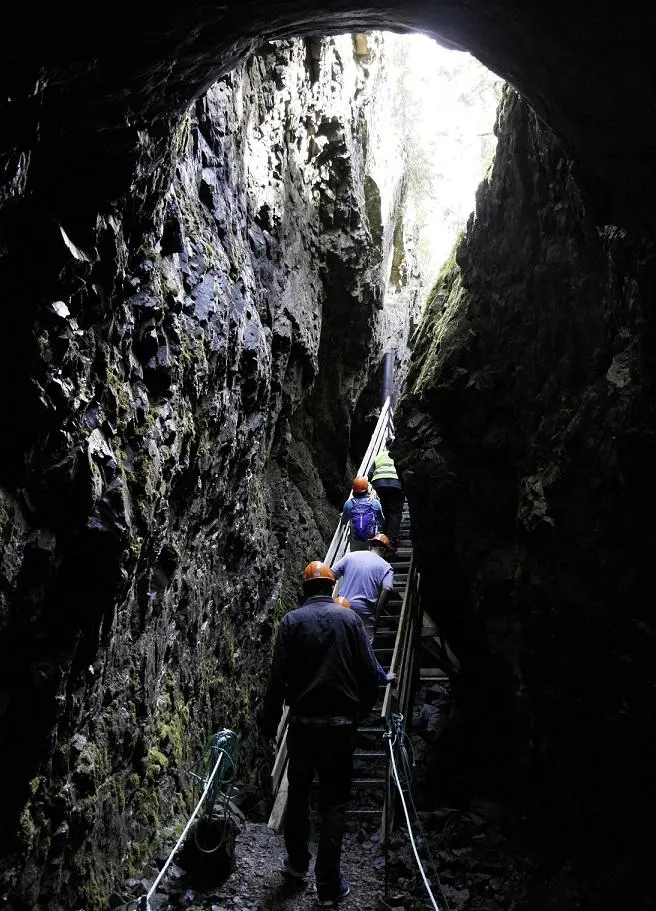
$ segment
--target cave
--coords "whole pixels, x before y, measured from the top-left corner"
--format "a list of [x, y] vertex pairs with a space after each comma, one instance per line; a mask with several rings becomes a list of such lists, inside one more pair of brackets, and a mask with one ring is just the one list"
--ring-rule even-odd
[[[298, 568], [330, 538], [345, 483], [369, 425], [356, 410], [359, 397], [371, 412], [382, 352], [363, 349], [379, 312], [371, 223], [352, 219], [358, 208], [344, 175], [354, 168], [351, 138], [334, 119], [314, 123], [302, 140], [317, 160], [325, 152], [338, 179], [317, 184], [317, 220], [340, 238], [320, 244], [289, 151], [293, 114], [264, 123], [291, 57], [314, 83], [321, 77], [321, 36], [382, 30], [424, 32], [448, 47], [467, 50], [509, 83], [499, 108], [497, 155], [453, 260], [433, 289], [413, 338], [393, 449], [410, 504], [424, 603], [460, 660], [461, 738], [447, 744], [428, 791], [448, 767], [463, 801], [482, 796], [513, 807], [532, 863], [512, 908], [652, 908], [655, 899], [641, 823], [653, 811], [654, 629], [651, 566], [654, 543], [654, 226], [653, 13], [580, 9], [562, 2], [410, 3], [192, 2], [155, 11], [150, 4], [15, 6], [4, 12], [1, 58], [0, 284], [4, 298], [0, 372], [5, 430], [0, 455], [0, 720], [6, 764], [0, 878], [6, 908], [101, 908], [127, 869], [138, 871], [185, 811], [177, 770], [223, 717], [245, 731], [243, 763], [256, 763], [264, 748], [252, 724], [252, 706], [261, 689], [261, 658], [280, 614], [296, 604]], [[280, 195], [253, 209], [243, 190], [243, 151], [266, 126]], [[347, 325], [353, 347], [331, 360], [331, 339]], [[259, 50], [268, 62], [246, 65]]]

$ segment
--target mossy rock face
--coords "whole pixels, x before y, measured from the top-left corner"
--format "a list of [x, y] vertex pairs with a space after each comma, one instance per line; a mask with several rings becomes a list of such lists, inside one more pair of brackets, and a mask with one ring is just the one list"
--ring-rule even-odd
[[[12, 489], [0, 488], [0, 606], [3, 619], [2, 657], [18, 701], [2, 718], [35, 720], [27, 730], [9, 732], [12, 789], [5, 812], [20, 828], [18, 844], [0, 863], [25, 905], [103, 908], [110, 887], [158, 853], [189, 811], [194, 789], [186, 769], [199, 760], [212, 733], [226, 727], [241, 733], [239, 776], [252, 785], [268, 748], [256, 730], [252, 711], [265, 685], [278, 619], [298, 603], [303, 565], [326, 552], [351, 471], [347, 441], [353, 409], [379, 357], [382, 243], [387, 234], [359, 140], [368, 130], [343, 118], [347, 107], [331, 82], [311, 82], [304, 41], [289, 41], [218, 83], [169, 129], [136, 131], [132, 152], [137, 173], [129, 198], [114, 201], [112, 212], [75, 222], [76, 242], [48, 229], [42, 239], [38, 303], [24, 307], [25, 269], [5, 288], [35, 320], [28, 326], [17, 314], [15, 400], [25, 427], [3, 450]], [[343, 57], [353, 66], [351, 39], [316, 40], [316, 48], [341, 71]], [[327, 140], [321, 160], [310, 152], [310, 141], [321, 129]], [[373, 80], [364, 82], [356, 104], [364, 117]], [[344, 332], [349, 340], [341, 366], [332, 355]], [[29, 780], [43, 778], [32, 795]]]
[[156, 748], [151, 748], [148, 753], [147, 760], [146, 775], [146, 779], [155, 779], [161, 776], [166, 770], [169, 764], [168, 758], [162, 752]]
[[25, 806], [21, 812], [19, 820], [18, 838], [22, 848], [28, 852], [33, 849], [37, 832], [36, 826], [32, 817], [28, 806]]

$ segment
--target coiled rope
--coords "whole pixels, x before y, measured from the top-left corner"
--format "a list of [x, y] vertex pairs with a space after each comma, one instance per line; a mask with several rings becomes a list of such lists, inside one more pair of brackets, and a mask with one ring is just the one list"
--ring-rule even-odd
[[[226, 784], [234, 778], [234, 773], [239, 737], [236, 733], [228, 729], [224, 729], [213, 736], [206, 750], [200, 760], [187, 771], [194, 777], [204, 783], [203, 792], [188, 822], [165, 863], [147, 894], [139, 899], [137, 905], [139, 911], [150, 911], [150, 900], [167, 871], [175, 855], [183, 843], [196, 816], [207, 799], [210, 812]], [[210, 757], [211, 772], [205, 779], [192, 770], [199, 767], [206, 757]], [[225, 777], [218, 775], [219, 769], [225, 759], [229, 762], [230, 768]], [[219, 845], [211, 851], [218, 850]]]
[[[230, 794], [228, 787], [233, 782], [236, 768], [236, 760], [239, 742], [237, 735], [226, 729], [214, 735], [200, 759], [187, 770], [188, 774], [203, 784], [208, 780], [212, 769], [218, 759], [222, 756], [228, 763], [215, 778], [206, 800], [205, 816], [209, 818], [218, 803], [221, 807], [223, 819], [227, 821], [232, 814]], [[210, 848], [203, 847], [198, 841], [198, 826], [194, 831], [194, 843], [200, 852], [206, 854], [213, 854], [223, 845], [228, 829], [226, 824], [216, 845]], [[202, 766], [207, 760], [206, 774], [202, 777], [195, 770]]]

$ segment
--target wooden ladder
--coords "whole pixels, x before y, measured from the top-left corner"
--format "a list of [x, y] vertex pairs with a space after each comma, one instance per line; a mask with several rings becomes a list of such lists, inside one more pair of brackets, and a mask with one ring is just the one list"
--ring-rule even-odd
[[[272, 772], [272, 788], [275, 796], [274, 805], [268, 823], [269, 828], [277, 832], [281, 828], [286, 808], [288, 791], [287, 768], [288, 757], [287, 751], [288, 709], [285, 707], [276, 735], [274, 764]], [[376, 456], [385, 449], [388, 437], [392, 429], [391, 403], [388, 396], [382, 407], [377, 423], [366, 452], [356, 474], [363, 477]], [[349, 536], [348, 525], [338, 524], [324, 560], [330, 567], [348, 550]]]
[[[394, 802], [391, 788], [388, 758], [384, 736], [389, 727], [392, 714], [400, 712], [407, 718], [411, 706], [415, 681], [417, 646], [421, 633], [421, 613], [419, 599], [419, 576], [414, 565], [412, 545], [410, 538], [410, 519], [407, 505], [404, 505], [397, 551], [391, 562], [395, 572], [393, 593], [386, 605], [376, 630], [373, 646], [377, 658], [386, 671], [393, 671], [398, 676], [394, 682], [381, 686], [378, 703], [358, 727], [354, 754], [353, 799], [346, 817], [353, 818], [379, 816], [381, 820], [381, 835], [386, 838], [393, 821]], [[286, 772], [287, 760], [287, 727], [288, 711], [286, 708], [277, 732], [276, 755], [272, 776], [275, 799], [268, 826], [277, 832], [282, 825], [287, 802], [288, 785]]]

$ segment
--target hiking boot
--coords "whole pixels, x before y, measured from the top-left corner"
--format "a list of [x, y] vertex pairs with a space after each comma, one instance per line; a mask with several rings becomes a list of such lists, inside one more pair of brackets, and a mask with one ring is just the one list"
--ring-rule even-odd
[[340, 878], [340, 884], [339, 891], [337, 896], [331, 896], [319, 897], [319, 903], [322, 908], [328, 909], [336, 907], [338, 903], [349, 895], [350, 891], [350, 887], [344, 878]]
[[287, 855], [286, 855], [282, 866], [281, 873], [286, 877], [299, 882], [304, 882], [307, 873], [307, 869], [303, 870], [292, 865]]

